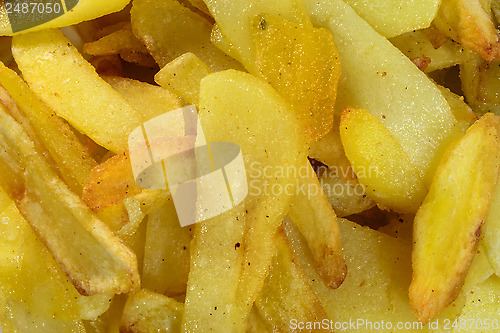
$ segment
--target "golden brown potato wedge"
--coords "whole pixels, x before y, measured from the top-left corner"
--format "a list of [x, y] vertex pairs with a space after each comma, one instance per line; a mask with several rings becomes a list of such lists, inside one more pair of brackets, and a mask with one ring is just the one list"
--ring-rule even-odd
[[458, 42], [462, 45], [472, 50], [488, 61], [498, 60], [500, 56], [500, 45], [499, 32], [496, 28], [492, 18], [488, 11], [483, 6], [482, 0], [443, 0], [433, 24], [440, 32]]
[[442, 159], [425, 200], [415, 216], [414, 235], [414, 246], [412, 254], [413, 276], [410, 292], [410, 301], [417, 317], [421, 322], [426, 322], [437, 315], [457, 297], [474, 255], [481, 232], [481, 227], [487, 216], [499, 172], [500, 156], [499, 136], [500, 117], [492, 114], [486, 114], [467, 130], [465, 136], [448, 148]]

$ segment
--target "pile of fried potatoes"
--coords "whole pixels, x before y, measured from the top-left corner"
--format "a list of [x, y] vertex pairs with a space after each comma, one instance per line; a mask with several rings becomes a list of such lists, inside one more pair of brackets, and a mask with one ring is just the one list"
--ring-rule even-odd
[[[363, 0], [107, 0], [80, 0], [72, 10], [54, 19], [24, 31], [14, 31], [8, 21], [13, 7], [0, 6], [0, 183], [0, 332], [356, 332], [497, 332], [500, 328], [500, 191], [497, 180], [500, 169], [500, 91], [500, 1], [456, 0], [387, 1]], [[128, 143], [130, 133], [151, 119], [187, 105], [196, 105], [206, 142], [233, 142], [241, 148], [247, 179], [248, 195], [240, 204], [210, 219], [182, 228], [170, 189], [141, 189], [134, 177]]]

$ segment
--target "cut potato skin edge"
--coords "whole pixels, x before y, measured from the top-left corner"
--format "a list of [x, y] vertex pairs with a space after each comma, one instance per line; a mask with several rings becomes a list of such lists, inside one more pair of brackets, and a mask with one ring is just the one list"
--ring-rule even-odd
[[465, 136], [450, 146], [444, 154], [433, 180], [428, 194], [418, 211], [414, 223], [414, 240], [412, 256], [413, 276], [409, 292], [410, 303], [418, 320], [425, 323], [431, 320], [455, 300], [459, 293], [472, 260], [481, 234], [481, 228], [487, 216], [498, 177], [500, 158], [499, 134], [500, 117], [490, 113], [484, 116], [470, 127]]

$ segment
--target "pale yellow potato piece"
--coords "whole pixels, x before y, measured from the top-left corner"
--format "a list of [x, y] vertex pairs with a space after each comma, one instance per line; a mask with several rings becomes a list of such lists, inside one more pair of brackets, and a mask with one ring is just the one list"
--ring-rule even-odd
[[110, 76], [102, 78], [124, 97], [137, 111], [141, 116], [144, 122], [162, 114], [163, 114], [181, 107], [182, 105], [180, 98], [177, 95], [166, 88], [159, 87], [148, 83], [126, 78], [118, 77], [108, 77]]
[[46, 30], [28, 34], [18, 35], [13, 38], [13, 54], [24, 78], [28, 83], [33, 91], [61, 117], [65, 119], [78, 130], [87, 135], [96, 142], [106, 148], [116, 153], [124, 151], [127, 147], [128, 136], [132, 130], [141, 124], [144, 120], [136, 109], [131, 106], [118, 92], [98, 76], [94, 69], [69, 42], [65, 36], [58, 30]]
[[412, 254], [413, 277], [410, 289], [410, 301], [417, 318], [424, 323], [432, 319], [456, 299], [459, 293], [474, 255], [481, 232], [481, 228], [487, 216], [498, 176], [500, 160], [499, 131], [500, 117], [491, 114], [487, 114], [469, 128], [465, 136], [448, 148], [441, 161], [428, 193], [414, 220], [414, 246]]
[[386, 39], [375, 31], [371, 26], [358, 16], [354, 10], [340, 0], [321, 1], [313, 0], [304, 0], [304, 5], [314, 24], [330, 30], [341, 60], [341, 74], [335, 108], [339, 114], [345, 107], [362, 108], [374, 114], [389, 131], [395, 140], [401, 147], [417, 170], [422, 173], [425, 184], [430, 184], [436, 166], [445, 147], [455, 139], [460, 130], [456, 126], [456, 121], [448, 104], [435, 84], [406, 57]]
[[[207, 141], [229, 141], [239, 145], [245, 162], [249, 194], [241, 204], [228, 211], [209, 220], [195, 224], [193, 240], [191, 244], [191, 264], [188, 283], [183, 329], [189, 332], [213, 330], [237, 330], [244, 326], [252, 305], [262, 287], [275, 251], [273, 239], [292, 197], [283, 191], [286, 184], [294, 184], [293, 176], [269, 177], [264, 176], [264, 166], [268, 172], [277, 172], [284, 164], [295, 169], [305, 157], [305, 142], [303, 137], [287, 135], [300, 130], [300, 125], [284, 100], [264, 81], [247, 74], [231, 70], [212, 74], [202, 80], [200, 91], [200, 120]], [[266, 188], [265, 183], [282, 188], [282, 192], [275, 196]], [[262, 121], [262, 114], [266, 114], [266, 121]]]
[[69, 126], [61, 119], [31, 91], [27, 84], [13, 71], [0, 63], [0, 83], [8, 92], [8, 96], [4, 95], [0, 97], [2, 104], [6, 106], [12, 116], [22, 123], [25, 129], [32, 128], [30, 135], [34, 140], [38, 140], [48, 151], [60, 176], [64, 179], [67, 185], [77, 194], [81, 194], [85, 183], [96, 163], [85, 149]]
[[[135, 288], [140, 284], [136, 257], [106, 225], [96, 217], [77, 195], [73, 193], [69, 189], [51, 168], [41, 153], [35, 149], [34, 144], [20, 126], [0, 106], [0, 162], [10, 168], [10, 174], [0, 174], [0, 183], [11, 196], [21, 212], [37, 233], [38, 237], [45, 243], [56, 261], [80, 293], [87, 295], [102, 293], [123, 293]], [[15, 178], [18, 188], [13, 187], [6, 178]]]
[[301, 170], [307, 170], [301, 173], [297, 189], [289, 210], [288, 215], [292, 219], [306, 239], [313, 256], [316, 267], [325, 284], [331, 288], [338, 288], [344, 280], [347, 273], [346, 267], [342, 253], [342, 249], [336, 215], [329, 203], [316, 174], [307, 160], [302, 163]]
[[[0, 299], [2, 300], [0, 310], [0, 321], [8, 333], [16, 328], [27, 331], [36, 329], [36, 325], [44, 325], [48, 332], [72, 332], [80, 330], [81, 324], [81, 319], [95, 319], [108, 308], [111, 295], [99, 295], [88, 297], [80, 295], [67, 279], [65, 275], [57, 265], [45, 246], [35, 235], [29, 224], [25, 221], [13, 202], [0, 187], [0, 203], [4, 208], [0, 209], [0, 224], [2, 232], [0, 234], [0, 268]], [[9, 311], [13, 316], [5, 315]]]
[[500, 329], [500, 278], [497, 276], [493, 276], [485, 281], [475, 286], [472, 290], [466, 297], [465, 305], [460, 316], [457, 320], [450, 323], [449, 327], [452, 328], [451, 332], [456, 333], [472, 333], [495, 332]]
[[192, 104], [198, 105], [199, 101], [200, 80], [212, 72], [209, 67], [194, 54], [189, 52], [178, 57], [165, 65], [154, 77], [155, 82], [166, 89], [169, 89], [180, 96], [189, 103]]
[[145, 249], [142, 282], [142, 287], [152, 291], [169, 296], [175, 296], [185, 293], [188, 279], [189, 268], [191, 233], [192, 226], [181, 227], [177, 215], [173, 201], [170, 199], [167, 203], [152, 213], [148, 217], [145, 244]]
[[213, 36], [215, 40], [215, 44], [225, 52], [230, 54], [244, 66], [250, 73], [256, 73], [255, 60], [255, 49], [254, 40], [251, 32], [257, 15], [266, 14], [277, 15], [284, 19], [297, 23], [311, 26], [309, 18], [304, 10], [302, 3], [298, 0], [283, 0], [275, 1], [259, 0], [250, 2], [245, 0], [228, 1], [214, 0], [203, 0], [217, 23], [217, 28], [218, 32]]
[[366, 194], [374, 200], [381, 208], [389, 208], [404, 213], [416, 212], [427, 192], [427, 188], [424, 182], [422, 172], [412, 162], [407, 154], [391, 133], [375, 115], [363, 109], [345, 109], [340, 123], [340, 135], [346, 154], [359, 181], [365, 188]]
[[144, 289], [129, 296], [124, 308], [120, 323], [120, 332], [140, 333], [153, 332], [180, 332], [182, 315], [184, 307], [184, 304], [163, 295], [159, 294]]
[[[371, 333], [381, 332], [388, 333], [399, 332], [396, 328], [399, 322], [411, 325], [406, 332], [448, 332], [446, 331], [434, 331], [424, 324], [417, 322], [409, 303], [408, 294], [408, 289], [411, 279], [411, 247], [409, 243], [394, 238], [372, 229], [358, 225], [345, 219], [339, 219], [344, 254], [348, 268], [348, 274], [345, 281], [338, 289], [332, 290], [326, 287], [314, 267], [311, 255], [304, 238], [290, 220], [285, 220], [285, 229], [301, 266], [308, 278], [310, 283], [324, 306], [330, 320], [335, 324], [339, 325], [335, 331], [354, 333], [362, 332]], [[439, 318], [440, 322], [454, 318], [459, 314], [463, 306], [462, 302], [454, 302]], [[386, 325], [376, 328], [376, 322], [380, 324], [381, 318], [392, 327]], [[350, 320], [354, 323], [349, 326]]]
[[498, 182], [496, 186], [494, 194], [492, 200], [491, 207], [486, 220], [483, 228], [484, 246], [488, 259], [497, 275], [500, 276], [500, 182]]
[[295, 322], [309, 322], [320, 321], [327, 319], [327, 315], [321, 303], [300, 267], [286, 236], [284, 230], [280, 230], [276, 237], [277, 247], [277, 253], [272, 263], [270, 270], [260, 294], [255, 303], [255, 306], [259, 313], [267, 324], [271, 331], [276, 332], [292, 332], [291, 323]]
[[391, 0], [387, 1], [369, 0], [346, 0], [345, 2], [349, 5], [380, 34], [386, 37], [393, 37], [408, 32], [429, 27], [436, 15], [441, 1], [437, 0], [412, 1], [402, 0]]
[[144, 45], [138, 40], [132, 32], [130, 23], [126, 24], [120, 29], [102, 37], [95, 41], [83, 45], [83, 53], [84, 53], [96, 56], [101, 55], [106, 55], [119, 54], [124, 51], [129, 50], [139, 53], [148, 53], [148, 51]]
[[433, 71], [454, 66], [471, 60], [473, 53], [459, 44], [448, 38], [443, 44], [436, 48], [429, 37], [429, 33], [424, 30], [418, 30], [416, 31], [411, 31], [401, 35], [391, 38], [390, 42], [400, 50], [405, 55], [411, 60], [414, 60], [420, 58], [427, 58], [430, 60], [429, 64], [425, 67], [424, 72], [429, 73]]
[[214, 71], [232, 68], [241, 69], [241, 65], [218, 49], [210, 42], [211, 25], [205, 18], [185, 7], [175, 0], [134, 0], [131, 12], [131, 17], [133, 32], [144, 44], [148, 49], [160, 68], [188, 51], [194, 53]]
[[[67, 26], [76, 24], [85, 21], [93, 19], [115, 12], [122, 10], [131, 0], [109, 0], [105, 1], [95, 0], [80, 0], [73, 9], [61, 16], [32, 28], [22, 31], [22, 33], [26, 32]], [[0, 6], [0, 35], [12, 35], [13, 33], [6, 12], [5, 6]]]
[[441, 33], [455, 40], [464, 46], [472, 50], [488, 61], [500, 60], [500, 44], [499, 33], [489, 12], [491, 8], [484, 8], [481, 0], [443, 0], [433, 24]]

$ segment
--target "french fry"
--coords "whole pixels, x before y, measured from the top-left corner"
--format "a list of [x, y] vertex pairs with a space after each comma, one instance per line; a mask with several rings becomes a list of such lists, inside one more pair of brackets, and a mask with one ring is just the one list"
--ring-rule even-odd
[[340, 234], [335, 213], [330, 205], [326, 196], [310, 164], [306, 161], [303, 165], [308, 168], [307, 174], [298, 186], [297, 194], [294, 197], [288, 214], [295, 223], [307, 241], [315, 262], [316, 267], [325, 284], [331, 288], [338, 288], [344, 280], [347, 273], [347, 270], [342, 253], [342, 247], [340, 241]]
[[125, 305], [121, 319], [120, 326], [120, 332], [140, 333], [155, 332], [181, 332], [181, 322], [184, 304], [163, 295], [154, 293], [144, 289], [134, 294], [130, 295]]
[[0, 310], [0, 319], [6, 332], [20, 330], [28, 331], [35, 330], [37, 326], [44, 326], [48, 332], [75, 332], [81, 330], [81, 319], [94, 319], [105, 311], [109, 305], [110, 295], [103, 294], [90, 297], [80, 295], [67, 279], [65, 275], [57, 265], [44, 245], [35, 235], [29, 224], [25, 221], [14, 203], [0, 187], [0, 201], [2, 208], [0, 212], [0, 225], [2, 229], [0, 236], [0, 243], [2, 247], [0, 254], [0, 299], [2, 299]]
[[124, 24], [120, 24], [120, 29], [113, 31], [108, 34], [103, 36], [97, 40], [83, 45], [83, 52], [94, 56], [101, 55], [106, 55], [119, 54], [125, 50], [133, 50], [140, 53], [148, 53], [148, 51], [142, 43], [133, 35], [130, 22]]
[[485, 9], [480, 0], [443, 0], [433, 24], [440, 32], [472, 50], [488, 61], [498, 60], [500, 56], [500, 47], [499, 32], [496, 28], [491, 16], [487, 11], [489, 8]]
[[[259, 297], [254, 304], [272, 332], [291, 332], [295, 331], [290, 324], [294, 319], [298, 322], [320, 322], [328, 317], [321, 303], [298, 264], [296, 258], [285, 234], [284, 230], [280, 230], [277, 235], [276, 239], [277, 245], [277, 252]], [[319, 329], [315, 330], [310, 330], [311, 332], [322, 331]]]
[[284, 20], [277, 16], [263, 15], [253, 20], [252, 32], [255, 40], [256, 61], [254, 74], [261, 76], [277, 90], [294, 108], [299, 119], [303, 124], [306, 136], [310, 138], [312, 143], [330, 131], [333, 125], [334, 107], [337, 90], [337, 85], [340, 75], [340, 61], [330, 32], [325, 29], [319, 29], [306, 25], [300, 25]]
[[[85, 204], [72, 192], [67, 187], [51, 168], [44, 158], [35, 148], [32, 142], [22, 128], [0, 106], [0, 164], [8, 165], [13, 173], [0, 175], [0, 184], [8, 184], [7, 191], [14, 200], [25, 218], [33, 227], [40, 239], [45, 243], [60, 266], [80, 293], [87, 295], [102, 293], [117, 293], [128, 292], [139, 284], [136, 259], [133, 253], [108, 229], [104, 223], [96, 218]], [[12, 188], [5, 178], [15, 178], [17, 188]]]
[[394, 37], [406, 32], [429, 27], [432, 21], [436, 15], [441, 1], [431, 0], [420, 1], [416, 2], [410, 1], [393, 0], [380, 2], [366, 2], [358, 0], [346, 0], [345, 2], [349, 5], [380, 34], [386, 37]]
[[439, 166], [429, 191], [415, 218], [414, 237], [414, 246], [412, 254], [413, 277], [410, 289], [410, 302], [418, 320], [426, 322], [438, 314], [456, 298], [462, 286], [473, 257], [481, 232], [482, 225], [487, 216], [498, 175], [500, 160], [500, 148], [498, 138], [500, 117], [491, 114], [487, 114], [470, 127], [464, 137], [448, 148]]
[[65, 36], [58, 30], [46, 30], [38, 32], [15, 36], [13, 40], [13, 53], [16, 61], [31, 89], [60, 116], [65, 119], [77, 129], [104, 147], [116, 153], [126, 151], [128, 136], [131, 131], [141, 124], [144, 120], [139, 112], [134, 108], [116, 91], [97, 75], [94, 69], [69, 42]]
[[170, 199], [167, 203], [148, 216], [142, 282], [143, 287], [152, 291], [169, 296], [176, 296], [185, 293], [186, 289], [189, 270], [190, 246], [191, 239], [190, 226], [182, 227], [180, 226], [172, 199]]
[[[11, 115], [21, 122], [27, 127], [31, 127], [33, 130], [32, 138], [39, 139], [41, 144], [47, 149], [57, 168], [59, 174], [66, 182], [70, 188], [78, 194], [82, 193], [83, 187], [89, 175], [91, 170], [97, 163], [91, 158], [68, 125], [63, 122], [49, 107], [39, 100], [22, 79], [13, 71], [0, 63], [0, 84], [9, 92], [7, 97], [4, 93], [0, 98], [2, 104], [9, 110]], [[9, 98], [13, 98], [12, 102]]]
[[102, 78], [116, 90], [140, 113], [142, 118], [146, 121], [163, 114], [181, 107], [181, 101], [179, 97], [167, 89], [143, 82], [127, 78], [106, 76]]
[[[299, 130], [300, 125], [286, 104], [273, 89], [262, 80], [240, 72], [230, 70], [211, 74], [202, 80], [200, 92], [200, 118], [207, 141], [232, 141], [240, 146], [247, 168], [247, 178], [261, 193], [250, 192], [241, 204], [226, 212], [211, 219], [196, 224], [191, 245], [191, 260], [183, 325], [184, 331], [236, 330], [244, 326], [249, 312], [262, 287], [275, 251], [273, 239], [292, 198], [284, 191], [277, 197], [265, 189], [267, 183], [280, 187], [293, 182], [293, 175], [267, 178], [263, 173], [263, 167], [280, 167], [283, 162], [294, 169], [299, 166], [300, 157], [305, 160], [305, 142], [302, 136], [286, 136], [291, 129]], [[260, 122], [262, 112], [268, 115], [268, 122]], [[271, 128], [279, 140], [268, 135]], [[229, 118], [234, 120], [230, 122], [221, 121]], [[253, 161], [252, 172], [250, 166]]]
[[430, 61], [426, 67], [422, 69], [424, 72], [429, 73], [436, 70], [447, 68], [470, 61], [473, 56], [472, 52], [459, 44], [447, 38], [437, 49], [433, 44], [428, 32], [425, 30], [416, 30], [391, 38], [390, 42], [394, 45], [405, 55], [412, 60], [424, 57], [429, 58]]
[[210, 42], [211, 24], [204, 18], [188, 9], [175, 0], [134, 0], [131, 12], [133, 32], [146, 46], [157, 63], [161, 67], [188, 51], [194, 53], [214, 71], [232, 68], [241, 69], [241, 65], [219, 50]]
[[412, 164], [411, 160], [389, 131], [376, 116], [365, 110], [359, 109], [344, 109], [340, 125], [340, 134], [346, 155], [351, 163], [354, 171], [357, 175], [359, 182], [365, 186], [366, 192], [376, 203], [384, 208], [388, 208], [407, 213], [416, 212], [426, 194], [427, 188], [423, 180], [423, 176], [419, 169]]
[[208, 66], [198, 58], [195, 54], [188, 52], [178, 57], [167, 64], [155, 75], [155, 82], [166, 89], [170, 89], [176, 93], [189, 103], [192, 104], [198, 105], [199, 101], [199, 90], [201, 79], [212, 72]]

